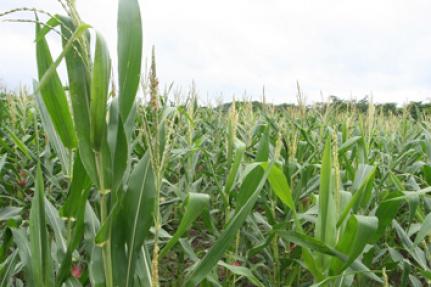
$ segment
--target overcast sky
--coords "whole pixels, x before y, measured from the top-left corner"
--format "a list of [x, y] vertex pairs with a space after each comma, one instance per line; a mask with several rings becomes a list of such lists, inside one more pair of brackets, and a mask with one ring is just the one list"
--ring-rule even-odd
[[[220, 0], [216, 1], [198, 0], [140, 0], [143, 18], [145, 56], [149, 57], [152, 44], [156, 46], [159, 79], [164, 86], [173, 81], [176, 87], [187, 90], [193, 80], [202, 99], [221, 97], [229, 101], [233, 95], [240, 99], [245, 91], [249, 98], [261, 99], [262, 85], [266, 88], [267, 100], [274, 102], [294, 102], [296, 98], [296, 82], [298, 79], [309, 102], [321, 100], [320, 90], [325, 97], [332, 95], [346, 99], [353, 98], [359, 99], [372, 92], [375, 103], [386, 101], [404, 103], [408, 100], [428, 101], [431, 97], [431, 0], [364, 0], [358, 1], [324, 0], [281, 1], [271, 0]], [[30, 24], [0, 22], [0, 79], [11, 88], [30, 83], [35, 74], [34, 27]], [[104, 34], [111, 48], [111, 55], [115, 58], [116, 36], [116, 16], [117, 0], [76, 0], [83, 19]], [[62, 12], [57, 0], [0, 0], [0, 11], [22, 6], [42, 8], [51, 12]], [[31, 13], [19, 13], [15, 17], [32, 19]], [[60, 49], [53, 41], [54, 52]]]

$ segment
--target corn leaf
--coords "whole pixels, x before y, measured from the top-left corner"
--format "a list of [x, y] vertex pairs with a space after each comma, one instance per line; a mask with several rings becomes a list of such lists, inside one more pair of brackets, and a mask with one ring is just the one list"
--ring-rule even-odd
[[339, 155], [343, 155], [347, 150], [353, 146], [363, 138], [360, 136], [356, 136], [351, 138], [350, 138], [343, 143], [338, 149], [338, 151]]
[[31, 255], [30, 244], [26, 235], [25, 230], [21, 229], [12, 228], [12, 234], [19, 253], [20, 261], [23, 266], [23, 274], [25, 280], [29, 286], [34, 286], [34, 279], [31, 259]]
[[[344, 262], [348, 261], [348, 255], [344, 254], [336, 249], [325, 244], [321, 241], [317, 239], [311, 237], [294, 231], [276, 230], [280, 237], [289, 242], [292, 242], [306, 249], [316, 251], [325, 255], [330, 256], [336, 257]], [[363, 263], [356, 259], [350, 266], [350, 268], [356, 271], [359, 271], [369, 278], [377, 282], [381, 283], [384, 281], [370, 271]]]
[[[328, 246], [334, 247], [336, 242], [336, 209], [334, 191], [334, 179], [332, 173], [332, 162], [331, 155], [332, 157], [331, 140], [328, 135], [324, 148], [323, 155], [320, 178], [319, 207], [318, 217], [316, 227], [316, 238]], [[324, 256], [320, 258], [320, 266], [327, 266], [328, 258]]]
[[422, 223], [422, 224], [415, 238], [414, 244], [417, 245], [422, 241], [426, 238], [425, 237], [430, 235], [431, 233], [431, 213], [427, 215]]
[[23, 209], [19, 207], [7, 206], [9, 207], [0, 208], [0, 222], [3, 221], [5, 221], [19, 217], [20, 214], [22, 210]]
[[16, 250], [14, 251], [13, 251], [11, 255], [9, 255], [7, 259], [0, 265], [0, 287], [4, 287], [11, 286], [11, 280], [10, 280], [13, 274], [14, 269], [18, 255], [18, 251]]
[[[78, 41], [74, 41], [72, 49], [68, 50], [65, 56], [68, 80], [70, 91], [70, 97], [72, 105], [74, 123], [79, 143], [78, 143], [81, 160], [89, 176], [95, 185], [98, 181], [96, 170], [94, 152], [92, 149], [90, 139], [90, 96], [91, 76], [88, 56], [89, 52], [89, 36], [86, 34], [80, 37]], [[63, 49], [65, 49], [67, 44], [71, 39], [76, 28], [71, 19], [67, 17], [61, 17], [61, 28]]]
[[35, 159], [35, 155], [29, 149], [25, 144], [14, 132], [7, 128], [6, 127], [6, 132], [5, 132], [0, 129], [0, 132], [5, 134], [6, 135], [10, 136], [9, 137], [19, 150], [24, 154], [27, 159], [31, 160]]
[[[154, 209], [156, 193], [154, 173], [152, 167], [149, 153], [147, 151], [142, 158], [134, 167], [129, 179], [128, 188], [123, 200], [119, 203], [120, 209], [118, 213], [113, 219], [113, 231], [112, 241], [114, 270], [117, 270], [114, 279], [119, 286], [133, 286], [136, 264], [138, 259], [142, 244], [149, 234], [149, 230], [153, 223], [154, 217]], [[127, 244], [127, 250], [123, 247]]]
[[425, 254], [419, 247], [415, 246], [404, 229], [400, 226], [398, 222], [394, 219], [392, 222], [392, 225], [396, 232], [400, 240], [402, 245], [404, 248], [410, 255], [419, 265], [419, 266], [425, 270], [428, 270], [427, 262]]
[[269, 168], [265, 172], [258, 182], [255, 182], [253, 190], [252, 194], [244, 204], [244, 205], [237, 207], [235, 214], [221, 234], [205, 256], [201, 260], [196, 263], [186, 278], [185, 287], [192, 287], [198, 285], [208, 274], [214, 267], [227, 249], [229, 248], [230, 244], [234, 239], [236, 234], [243, 224], [254, 205], [267, 179], [273, 163], [271, 163]]
[[57, 252], [58, 253], [62, 256], [65, 254], [67, 246], [66, 240], [64, 232], [65, 230], [65, 226], [63, 221], [62, 221], [56, 208], [45, 198], [45, 215], [47, 220], [47, 224], [53, 232], [56, 244]]
[[173, 236], [167, 243], [161, 251], [159, 255], [159, 259], [166, 255], [169, 251], [178, 241], [183, 234], [190, 228], [194, 221], [198, 218], [201, 213], [209, 208], [209, 202], [210, 198], [209, 195], [200, 193], [189, 193], [186, 200], [185, 205], [185, 212], [177, 229], [177, 230]]
[[235, 179], [237, 175], [246, 147], [244, 143], [238, 140], [236, 146], [237, 147], [235, 153], [234, 159], [230, 168], [226, 181], [224, 189], [224, 194], [229, 194], [231, 191], [234, 185]]
[[375, 242], [383, 235], [386, 229], [391, 223], [395, 217], [405, 199], [399, 197], [403, 194], [400, 192], [391, 192], [385, 200], [380, 203], [374, 215], [378, 218], [378, 228], [372, 237], [372, 241]]
[[341, 225], [346, 218], [350, 211], [356, 212], [360, 206], [366, 206], [371, 196], [371, 191], [373, 187], [374, 179], [376, 171], [376, 167], [364, 164], [360, 164], [356, 172], [355, 178], [352, 189], [353, 188], [355, 192], [352, 197], [350, 201], [344, 208], [337, 222], [337, 227], [341, 226]]
[[[287, 206], [294, 212], [296, 212], [291, 190], [286, 178], [281, 168], [274, 164], [269, 172], [268, 180], [270, 184], [272, 189], [278, 198]], [[267, 162], [261, 164], [261, 167], [266, 171], [269, 167]]]
[[63, 206], [60, 211], [61, 216], [69, 220], [74, 221], [78, 218], [77, 214], [80, 207], [87, 199], [85, 196], [87, 190], [92, 185], [89, 178], [82, 163], [81, 158], [78, 151], [75, 156], [73, 168], [73, 174], [72, 181], [69, 187], [68, 194], [67, 198]]
[[54, 281], [51, 257], [50, 252], [49, 239], [46, 224], [44, 193], [42, 174], [40, 166], [37, 167], [36, 182], [36, 190], [32, 202], [30, 213], [30, 222], [29, 220], [30, 237], [31, 261], [34, 279], [34, 283], [36, 287], [49, 287], [54, 286]]
[[372, 216], [352, 215], [349, 220], [343, 234], [341, 236], [335, 248], [347, 256], [347, 261], [342, 262], [338, 259], [333, 259], [331, 268], [334, 274], [338, 274], [345, 270], [362, 252], [366, 244], [370, 242], [373, 234], [378, 228], [378, 221], [377, 217]]
[[261, 282], [259, 280], [253, 273], [249, 268], [243, 266], [239, 266], [228, 264], [222, 261], [218, 261], [218, 265], [222, 266], [230, 271], [234, 274], [247, 278], [249, 282], [256, 286], [260, 287], [264, 287], [265, 285]]
[[[255, 188], [259, 183], [264, 173], [263, 169], [256, 166], [250, 172], [245, 178], [242, 184], [241, 184], [239, 193], [237, 195], [237, 206], [243, 206], [255, 189]], [[263, 162], [268, 161], [269, 153], [269, 135], [268, 128], [266, 128], [259, 141], [257, 153], [256, 158], [256, 162]]]
[[139, 83], [141, 70], [142, 44], [142, 28], [140, 8], [137, 0], [120, 0], [118, 8], [118, 20], [117, 27], [118, 31], [117, 42], [118, 64], [119, 90], [119, 102], [120, 114], [123, 122], [126, 122], [135, 99]]
[[[36, 43], [37, 66], [40, 83], [38, 87], [47, 110], [51, 118], [53, 124], [64, 145], [68, 148], [73, 148], [77, 146], [77, 141], [72, 118], [69, 108], [67, 99], [60, 79], [56, 71], [56, 67], [59, 63], [53, 62], [50, 50], [45, 37], [41, 37]], [[41, 28], [40, 29], [40, 24], [36, 24], [36, 37], [39, 37]], [[70, 41], [74, 41], [72, 37]]]
[[112, 190], [114, 194], [119, 187], [120, 187], [124, 177], [126, 168], [127, 168], [129, 152], [128, 147], [128, 142], [123, 123], [119, 114], [118, 105], [118, 98], [114, 98], [111, 104], [109, 113], [110, 117], [108, 126], [107, 141], [109, 148], [111, 156], [112, 166]]
[[[50, 143], [54, 149], [62, 165], [62, 167], [66, 174], [70, 175], [71, 173], [70, 169], [69, 156], [69, 151], [65, 147], [61, 141], [61, 140], [56, 132], [48, 112], [46, 108], [42, 98], [39, 92], [35, 91], [34, 93], [39, 112], [41, 117], [41, 121], [44, 129], [48, 137]], [[36, 91], [38, 83], [33, 81], [33, 86]]]
[[64, 282], [70, 277], [70, 272], [72, 264], [72, 255], [74, 251], [78, 248], [84, 234], [85, 225], [84, 219], [86, 204], [90, 190], [88, 187], [82, 195], [82, 200], [77, 203], [77, 210], [74, 214], [76, 220], [71, 234], [71, 238], [68, 238], [68, 241], [66, 253], [61, 263], [56, 279], [56, 287], [61, 287]]
[[90, 104], [91, 118], [90, 122], [91, 128], [91, 140], [94, 150], [99, 151], [101, 147], [103, 139], [106, 137], [106, 120], [107, 102], [109, 89], [111, 70], [111, 61], [108, 49], [105, 41], [103, 37], [100, 33], [96, 33], [96, 44], [94, 60], [94, 65], [92, 73], [91, 90], [91, 100]]

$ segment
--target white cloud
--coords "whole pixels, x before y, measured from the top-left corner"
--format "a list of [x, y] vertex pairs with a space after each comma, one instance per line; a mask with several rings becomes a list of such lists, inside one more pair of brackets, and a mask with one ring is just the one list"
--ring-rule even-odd
[[[408, 100], [426, 100], [431, 97], [431, 83], [429, 70], [431, 66], [431, 19], [427, 14], [431, 7], [431, 2], [424, 0], [382, 0], [378, 1], [306, 0], [302, 1], [262, 0], [213, 1], [193, 0], [172, 1], [166, 0], [146, 0], [140, 2], [143, 16], [145, 54], [149, 56], [152, 43], [156, 45], [159, 77], [163, 84], [175, 82], [177, 86], [188, 88], [193, 78], [203, 99], [222, 94], [229, 100], [233, 94], [240, 98], [246, 89], [248, 94], [258, 100], [265, 84], [268, 98], [274, 102], [295, 101], [296, 80], [300, 81], [304, 91], [310, 101], [320, 101], [320, 93], [347, 98], [353, 97], [360, 98], [372, 91], [375, 101], [396, 101], [402, 103]], [[22, 24], [0, 23], [0, 39], [7, 41], [7, 45], [0, 45], [0, 78], [14, 87], [21, 82], [28, 83], [35, 72], [33, 38], [33, 29], [31, 25]], [[83, 19], [105, 34], [114, 59], [116, 44], [116, 0], [77, 0]], [[1, 11], [17, 6], [37, 6], [51, 11], [60, 9], [58, 2], [54, 0], [19, 0], [0, 3]]]

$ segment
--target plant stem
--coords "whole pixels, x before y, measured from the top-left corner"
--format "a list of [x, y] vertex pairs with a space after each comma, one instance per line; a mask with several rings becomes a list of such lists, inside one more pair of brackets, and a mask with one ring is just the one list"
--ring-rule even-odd
[[[105, 190], [104, 183], [103, 168], [102, 170], [103, 165], [103, 161], [101, 157], [99, 152], [96, 152], [95, 157], [96, 155], [96, 167], [98, 175], [99, 181], [100, 208], [101, 222], [101, 226], [106, 222], [108, 215], [108, 210], [107, 212], [108, 207], [107, 196], [108, 192]], [[102, 257], [105, 274], [106, 286], [109, 287], [113, 287], [112, 261], [111, 250], [111, 243], [110, 236], [111, 230], [109, 226], [108, 236], [107, 240], [102, 248]]]
[[[112, 263], [111, 254], [111, 246], [110, 235], [109, 235], [107, 240], [103, 247], [102, 252], [102, 254], [104, 265], [106, 284], [107, 287], [113, 287]], [[101, 195], [101, 202], [100, 200], [101, 208], [101, 219], [102, 224], [106, 221], [107, 217], [107, 206], [106, 195]]]
[[157, 173], [156, 186], [156, 191], [155, 214], [155, 234], [153, 250], [152, 266], [152, 270], [151, 276], [152, 286], [157, 287], [159, 286], [159, 275], [158, 270], [159, 252], [159, 248], [158, 244], [159, 234], [161, 226], [161, 216], [159, 207], [160, 201], [160, 196], [161, 176], [158, 171]]

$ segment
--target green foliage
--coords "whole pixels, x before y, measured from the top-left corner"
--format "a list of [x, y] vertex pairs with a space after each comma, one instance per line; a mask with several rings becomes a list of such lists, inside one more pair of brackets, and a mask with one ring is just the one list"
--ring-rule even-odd
[[[216, 107], [199, 107], [194, 89], [186, 102], [175, 101], [170, 90], [160, 95], [154, 53], [149, 80], [141, 78], [142, 32], [140, 11], [137, 0], [120, 0], [118, 10], [118, 67], [112, 67], [109, 50], [101, 34], [89, 32], [90, 27], [80, 19], [72, 1], [68, 1], [67, 15], [43, 19], [50, 25], [36, 24], [36, 60], [40, 77], [31, 95], [24, 90], [15, 95], [0, 91], [0, 286], [316, 286], [422, 286], [430, 283], [431, 181], [431, 126], [426, 104], [415, 103], [403, 110], [391, 104], [374, 105], [365, 99], [358, 102], [346, 102], [333, 97], [330, 102], [308, 106], [281, 105], [276, 107], [263, 103], [237, 102]], [[62, 51], [54, 61], [46, 37], [54, 29], [61, 34]], [[66, 65], [69, 88], [64, 87], [56, 70], [63, 61]], [[145, 96], [152, 100], [148, 105], [136, 97], [140, 82]], [[110, 74], [117, 70], [118, 82]]]

